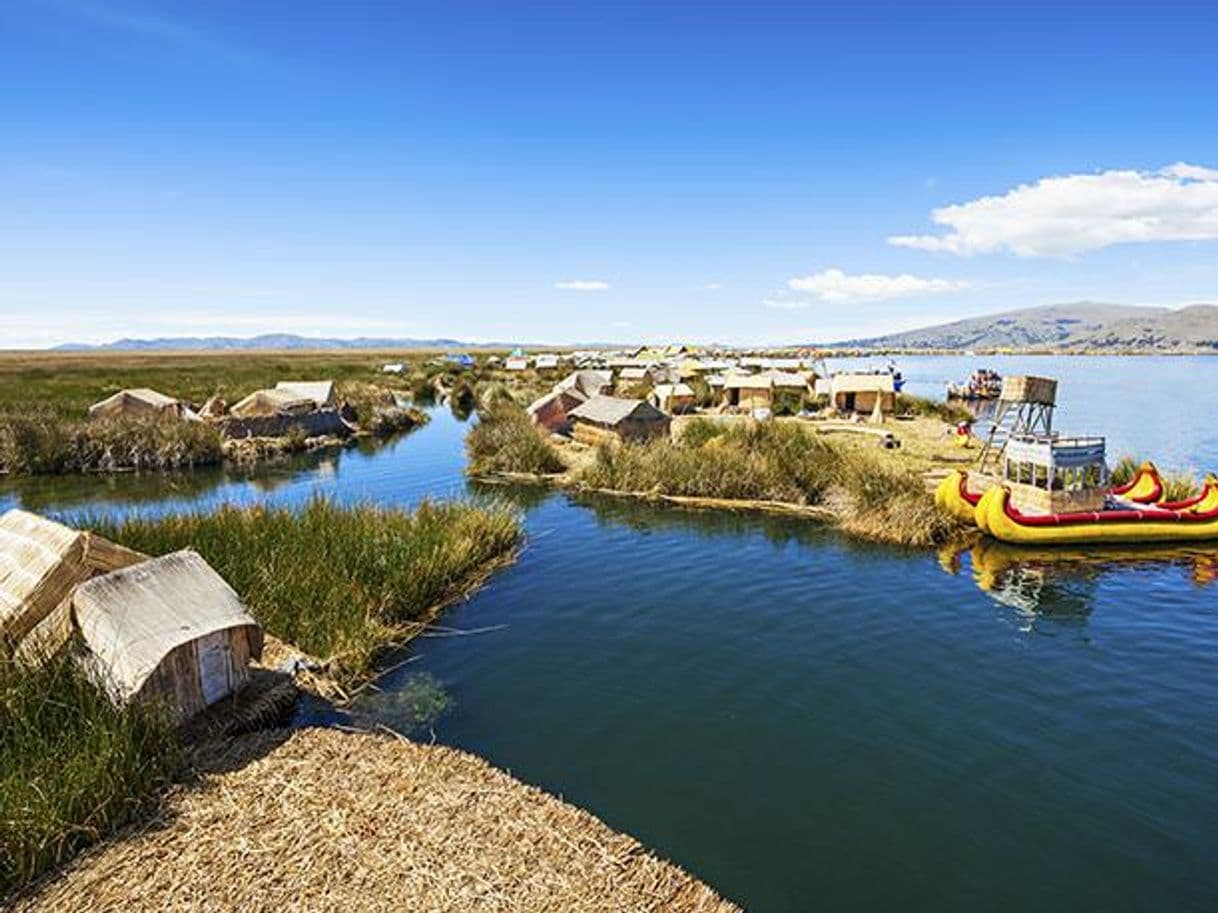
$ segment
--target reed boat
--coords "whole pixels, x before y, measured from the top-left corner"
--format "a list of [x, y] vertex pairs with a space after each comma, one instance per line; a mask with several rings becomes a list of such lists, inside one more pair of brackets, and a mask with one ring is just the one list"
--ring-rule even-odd
[[979, 528], [994, 538], [1012, 544], [1057, 545], [1186, 542], [1218, 540], [1218, 478], [1210, 474], [1206, 479], [1200, 494], [1185, 501], [1165, 502], [1137, 507], [1050, 514], [1024, 514], [1011, 503], [1011, 492], [1004, 486], [995, 486], [983, 494], [975, 509], [975, 519]]
[[[935, 504], [964, 523], [976, 522], [976, 508], [984, 493], [971, 491], [968, 486], [968, 473], [962, 470], [953, 470], [941, 482], [935, 491]], [[1110, 489], [1109, 494], [1128, 502], [1146, 505], [1161, 503], [1165, 492], [1165, 487], [1157, 467], [1148, 461], [1141, 465], [1131, 480], [1125, 485]]]

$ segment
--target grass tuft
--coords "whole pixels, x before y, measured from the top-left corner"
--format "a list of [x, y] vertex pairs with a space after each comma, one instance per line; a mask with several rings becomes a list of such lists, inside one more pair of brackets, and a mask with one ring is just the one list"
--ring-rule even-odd
[[189, 547], [196, 549], [238, 592], [266, 631], [329, 663], [331, 674], [344, 683], [354, 682], [369, 672], [378, 649], [401, 640], [414, 623], [427, 620], [439, 606], [463, 595], [497, 562], [508, 559], [521, 539], [518, 516], [505, 506], [478, 507], [464, 503], [422, 503], [412, 511], [364, 505], [344, 506], [317, 497], [301, 509], [225, 506], [212, 513], [187, 513], [149, 519], [84, 521], [83, 525], [121, 544], [154, 555]]
[[468, 461], [468, 471], [472, 476], [506, 472], [511, 473], [550, 474], [563, 472], [565, 467], [556, 450], [533, 424], [525, 410], [508, 399], [498, 398], [486, 407], [477, 424], [472, 427], [466, 438]]
[[177, 767], [181, 756], [176, 731], [168, 717], [149, 704], [116, 709], [75, 663], [70, 653], [62, 653], [40, 668], [6, 664], [0, 672], [0, 898], [25, 885], [85, 847], [131, 821], [147, 809]]

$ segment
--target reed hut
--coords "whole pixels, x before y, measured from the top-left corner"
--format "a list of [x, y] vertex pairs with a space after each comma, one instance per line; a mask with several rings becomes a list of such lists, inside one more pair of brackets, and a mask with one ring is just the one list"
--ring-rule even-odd
[[597, 444], [608, 439], [637, 442], [641, 442], [669, 435], [671, 417], [644, 400], [596, 396], [572, 410], [568, 415], [573, 424], [573, 437], [578, 441], [589, 444]]
[[559, 359], [557, 355], [552, 354], [536, 355], [535, 362], [535, 366], [538, 371], [553, 371], [557, 369], [559, 365]]
[[767, 409], [772, 408], [773, 396], [773, 382], [771, 378], [760, 375], [730, 374], [724, 378], [724, 383], [721, 389], [721, 404], [746, 410]]
[[242, 399], [231, 407], [230, 414], [240, 418], [247, 418], [278, 415], [301, 415], [313, 411], [317, 408], [311, 398], [297, 394], [285, 389], [275, 388], [255, 391]]
[[612, 372], [605, 370], [582, 369], [574, 372], [556, 384], [555, 390], [572, 390], [587, 398], [598, 395], [607, 395], [612, 391], [613, 383]]
[[830, 385], [832, 407], [841, 413], [856, 413], [874, 416], [878, 413], [882, 416], [895, 413], [895, 392], [892, 374], [884, 373], [844, 373], [832, 375]]
[[194, 551], [184, 550], [102, 575], [77, 586], [71, 601], [73, 621], [88, 651], [86, 663], [117, 705], [146, 700], [164, 701], [182, 722], [220, 700], [241, 690], [248, 681], [250, 660], [261, 658], [263, 638], [261, 629], [226, 582]]
[[696, 394], [691, 387], [683, 383], [675, 384], [661, 384], [655, 387], [649, 396], [648, 401], [658, 408], [670, 414], [678, 414], [693, 411], [696, 406]]
[[[89, 533], [76, 530], [20, 509], [13, 509], [0, 516], [0, 657], [8, 656], [34, 631], [66, 602], [77, 585], [93, 577], [145, 560], [146, 556]], [[47, 643], [48, 653], [62, 643], [62, 639], [57, 643]]]
[[521, 372], [527, 370], [529, 366], [529, 361], [527, 357], [519, 356], [514, 356], [506, 359], [504, 364], [505, 370], [512, 372]]
[[331, 380], [322, 381], [282, 381], [276, 384], [275, 389], [306, 399], [310, 400], [317, 409], [337, 407], [337, 394], [335, 382]]
[[629, 384], [635, 384], [648, 382], [650, 378], [648, 366], [633, 366], [622, 368], [618, 375], [619, 382]]
[[198, 418], [185, 402], [148, 388], [133, 388], [122, 390], [92, 405], [88, 410], [89, 418], [96, 420], [126, 418], [152, 418], [165, 421], [194, 420]]
[[533, 402], [527, 409], [528, 415], [534, 424], [552, 433], [565, 433], [570, 427], [569, 413], [588, 399], [573, 389], [561, 389], [557, 388]]

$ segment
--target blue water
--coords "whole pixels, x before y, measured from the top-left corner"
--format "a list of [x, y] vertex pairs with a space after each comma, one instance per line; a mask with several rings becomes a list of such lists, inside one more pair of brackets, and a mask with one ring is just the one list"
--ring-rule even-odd
[[[313, 492], [403, 505], [452, 494], [509, 498], [523, 510], [529, 542], [518, 562], [442, 619], [444, 630], [414, 643], [397, 670], [351, 714], [469, 749], [627, 830], [752, 910], [1215, 910], [1218, 899], [1218, 548], [1086, 555], [982, 546], [962, 554], [911, 552], [860, 543], [800, 521], [680, 511], [524, 489], [469, 488], [462, 477], [462, 423], [437, 409], [429, 426], [385, 448], [309, 457], [249, 475], [212, 471], [175, 477], [32, 481], [0, 490], [0, 506], [18, 502], [46, 511], [157, 511], [224, 501], [298, 503]], [[1169, 466], [1218, 467], [1214, 388], [1218, 359], [1019, 359], [984, 359], [1004, 374], [1026, 369], [1062, 379], [1059, 428], [1108, 434], [1114, 452], [1141, 452]], [[938, 394], [948, 379], [962, 379], [979, 359], [902, 359], [911, 391]], [[437, 719], [419, 719], [410, 694], [438, 689], [449, 705]]]

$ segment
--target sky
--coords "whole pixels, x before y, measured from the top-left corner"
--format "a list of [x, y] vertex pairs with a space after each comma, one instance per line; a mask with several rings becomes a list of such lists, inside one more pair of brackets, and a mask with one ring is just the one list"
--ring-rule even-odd
[[609, 341], [789, 344], [856, 338], [1010, 308], [1084, 299], [1175, 306], [1218, 298], [1218, 4], [1091, 2], [844, 3], [692, 2], [310, 2], [306, 0], [3, 0], [0, 24], [0, 348], [143, 337], [288, 333], [566, 343]]

